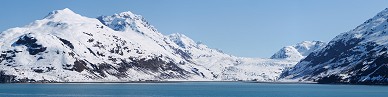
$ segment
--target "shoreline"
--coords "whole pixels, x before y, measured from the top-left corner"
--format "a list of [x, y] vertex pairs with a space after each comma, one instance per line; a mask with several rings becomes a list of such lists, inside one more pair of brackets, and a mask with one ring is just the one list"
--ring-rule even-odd
[[100, 84], [98, 83], [105, 84], [117, 84], [124, 83], [122, 84], [129, 83], [198, 83], [232, 83], [259, 83], [276, 84], [318, 84], [320, 83], [308, 82], [270, 82], [252, 81], [128, 81], [126, 82], [18, 82], [4, 83], [0, 83], [1, 84]]
[[388, 86], [388, 84], [361, 84], [343, 83], [327, 83], [309, 82], [270, 82], [252, 81], [129, 81], [127, 82], [23, 82], [18, 82], [4, 83], [0, 83], [1, 84], [137, 84], [135, 83], [142, 84], [146, 84], [148, 83], [153, 84], [172, 83], [240, 83], [265, 84], [311, 84], [330, 85], [359, 85], [378, 86]]

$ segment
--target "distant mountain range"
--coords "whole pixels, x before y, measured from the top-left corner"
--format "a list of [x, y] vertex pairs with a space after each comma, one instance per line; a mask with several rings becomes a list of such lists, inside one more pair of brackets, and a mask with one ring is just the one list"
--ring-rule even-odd
[[[178, 33], [164, 36], [160, 33], [141, 16], [128, 12], [124, 12], [110, 16], [101, 16], [97, 18], [90, 18], [79, 15], [67, 8], [62, 10], [57, 10], [50, 13], [44, 18], [23, 27], [12, 28], [5, 31], [0, 34], [1, 49], [0, 62], [0, 82], [116, 82], [139, 81], [180, 81], [235, 81], [239, 80], [270, 81], [276, 81], [282, 71], [295, 65], [301, 58], [294, 59], [287, 56], [280, 58], [267, 59], [259, 58], [243, 58], [230, 55], [218, 50], [210, 48], [203, 44], [198, 43], [186, 36]], [[303, 42], [300, 48], [296, 47], [302, 55], [309, 53], [310, 48], [318, 48], [315, 42]]]
[[388, 84], [388, 36], [387, 32], [388, 18], [388, 8], [354, 29], [339, 35], [328, 43], [317, 41], [304, 41], [295, 45], [283, 47], [269, 59], [263, 58], [245, 58], [226, 54], [219, 50], [210, 48], [204, 44], [197, 42], [182, 34], [177, 33], [169, 35], [162, 34], [141, 16], [128, 12], [124, 12], [110, 16], [101, 16], [97, 18], [89, 18], [75, 13], [67, 8], [53, 11], [41, 20], [37, 20], [23, 27], [12, 28], [0, 33], [0, 82], [117, 82], [140, 81], [256, 81], [273, 82], [278, 81], [332, 83], [371, 84]]

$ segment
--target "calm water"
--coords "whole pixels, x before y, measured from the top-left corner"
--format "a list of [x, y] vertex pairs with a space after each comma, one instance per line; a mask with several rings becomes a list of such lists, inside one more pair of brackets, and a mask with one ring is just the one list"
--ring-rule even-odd
[[388, 86], [378, 86], [356, 85], [331, 85], [309, 84], [279, 84], [257, 83], [227, 82], [185, 82], [183, 83], [128, 83], [106, 84], [97, 83], [95, 84], [0, 84], [0, 97], [30, 97], [34, 96], [39, 97], [44, 97], [51, 96], [55, 97], [59, 96], [66, 97], [142, 97], [388, 97]]

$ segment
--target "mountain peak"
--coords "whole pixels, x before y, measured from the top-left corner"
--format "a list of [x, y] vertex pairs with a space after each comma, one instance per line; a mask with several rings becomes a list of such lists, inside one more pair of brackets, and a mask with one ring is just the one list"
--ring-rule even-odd
[[271, 59], [286, 59], [295, 60], [299, 60], [303, 58], [303, 57], [294, 46], [287, 46], [285, 47], [284, 47], [281, 49], [276, 53], [272, 56], [271, 55]]
[[45, 18], [46, 19], [53, 19], [57, 18], [60, 19], [69, 18], [82, 17], [81, 15], [77, 14], [68, 8], [65, 8], [61, 10], [56, 10], [49, 13]]
[[302, 42], [295, 44], [297, 45], [287, 46], [281, 49], [276, 53], [272, 56], [271, 55], [271, 59], [285, 59], [298, 60], [302, 59], [307, 56], [311, 53], [319, 49], [323, 48], [323, 47], [327, 44], [321, 41], [302, 41]]
[[[140, 15], [135, 14], [129, 11], [125, 11], [127, 12], [123, 12], [109, 16], [101, 16], [97, 18], [100, 22], [116, 31], [121, 31], [132, 30], [139, 33], [148, 35], [149, 36], [153, 36], [149, 34], [156, 34], [153, 32], [159, 32]], [[157, 34], [156, 36], [158, 36]], [[149, 33], [150, 32], [152, 33]]]
[[132, 19], [140, 17], [142, 16], [138, 15], [137, 15], [133, 13], [130, 11], [125, 11], [127, 12], [122, 12], [118, 14], [114, 14], [117, 16], [125, 18], [130, 18]]
[[65, 8], [61, 10], [56, 10], [59, 11], [66, 12], [70, 12], [75, 13], [73, 11], [68, 8]]

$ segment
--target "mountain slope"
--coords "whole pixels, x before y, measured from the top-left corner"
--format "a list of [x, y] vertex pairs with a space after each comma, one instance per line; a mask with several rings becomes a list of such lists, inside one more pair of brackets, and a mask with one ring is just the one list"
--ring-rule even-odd
[[388, 9], [385, 9], [374, 17], [366, 21], [354, 29], [347, 32], [341, 34], [332, 39], [327, 46], [320, 50], [316, 52], [311, 54], [301, 61], [292, 69], [283, 73], [282, 78], [286, 79], [290, 79], [302, 81], [316, 81], [320, 83], [342, 83], [365, 84], [388, 84], [388, 65], [387, 67], [388, 59], [388, 55], [387, 51], [388, 47], [388, 36], [387, 32], [388, 18]]

